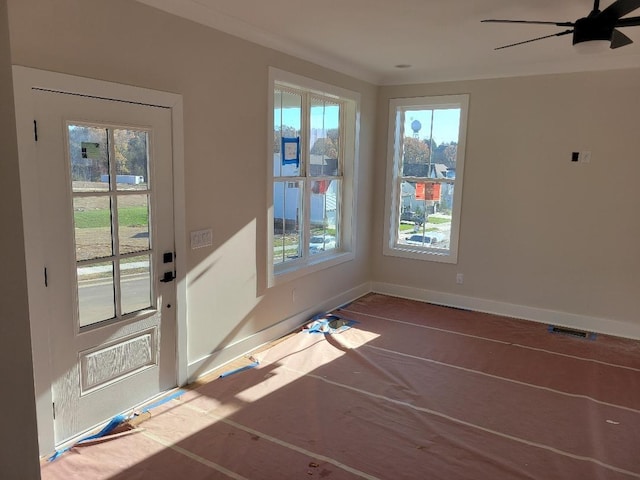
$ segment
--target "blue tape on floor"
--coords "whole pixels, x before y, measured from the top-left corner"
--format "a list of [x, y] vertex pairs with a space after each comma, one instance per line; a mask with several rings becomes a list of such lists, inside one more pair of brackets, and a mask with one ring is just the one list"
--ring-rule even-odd
[[150, 410], [170, 401], [183, 395], [186, 391], [184, 390], [178, 390], [172, 394], [162, 398], [155, 402], [149, 405], [144, 408], [143, 413], [150, 411]]
[[[84, 442], [97, 439], [107, 435], [123, 423], [130, 419], [128, 416], [122, 415], [117, 415], [110, 420], [99, 432], [82, 438], [75, 443], [66, 448], [56, 451], [47, 461], [53, 461], [75, 446]], [[162, 398], [144, 408], [143, 413], [149, 412], [150, 410], [170, 401], [184, 394], [186, 390], [178, 390], [172, 394]]]
[[312, 322], [304, 327], [303, 331], [309, 333], [335, 334], [340, 333], [350, 328], [359, 322], [354, 320], [346, 319], [336, 314], [325, 313], [321, 313], [312, 317]]
[[83, 442], [100, 438], [108, 434], [124, 422], [128, 420], [128, 417], [124, 415], [117, 415], [111, 419], [105, 427], [97, 433], [83, 438], [74, 444], [64, 449], [56, 451], [48, 460], [50, 462], [55, 460], [61, 455], [72, 448], [74, 446]]
[[254, 362], [250, 364], [236, 369], [225, 372], [220, 375], [219, 378], [223, 378], [240, 372], [254, 368], [260, 364], [258, 362]]

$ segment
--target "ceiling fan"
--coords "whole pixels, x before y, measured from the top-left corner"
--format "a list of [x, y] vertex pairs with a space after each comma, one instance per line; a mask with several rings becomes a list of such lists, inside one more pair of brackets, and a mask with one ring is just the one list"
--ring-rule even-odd
[[593, 10], [588, 15], [573, 22], [557, 22], [543, 21], [486, 19], [481, 21], [487, 23], [510, 23], [554, 25], [560, 27], [570, 27], [569, 29], [556, 33], [502, 46], [494, 50], [498, 50], [557, 36], [573, 34], [573, 45], [583, 44], [584, 42], [601, 41], [609, 42], [609, 46], [612, 50], [634, 43], [631, 39], [617, 29], [621, 27], [640, 26], [640, 16], [625, 18], [621, 18], [640, 7], [640, 0], [616, 0], [601, 12], [599, 8], [599, 0], [594, 0]]

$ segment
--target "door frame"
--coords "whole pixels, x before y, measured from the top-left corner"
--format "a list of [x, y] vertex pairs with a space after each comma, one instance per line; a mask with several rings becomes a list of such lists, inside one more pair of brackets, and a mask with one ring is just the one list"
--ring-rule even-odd
[[53, 374], [50, 363], [50, 335], [48, 327], [48, 309], [45, 301], [43, 237], [40, 227], [40, 206], [34, 124], [35, 116], [35, 106], [34, 89], [52, 91], [169, 108], [171, 112], [172, 135], [174, 227], [176, 282], [176, 382], [179, 387], [187, 383], [187, 362], [186, 239], [184, 164], [183, 95], [13, 65], [13, 78], [24, 233], [28, 292], [37, 422], [40, 455], [45, 455], [55, 450], [52, 395]]

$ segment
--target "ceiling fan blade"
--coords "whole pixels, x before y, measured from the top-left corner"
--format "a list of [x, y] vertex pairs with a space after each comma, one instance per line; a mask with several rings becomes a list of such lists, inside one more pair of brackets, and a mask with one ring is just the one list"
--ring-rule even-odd
[[622, 19], [621, 19], [617, 21], [615, 27], [640, 26], [640, 17], [630, 17]]
[[539, 21], [517, 20], [490, 19], [481, 20], [481, 23], [506, 23], [529, 24], [535, 24], [550, 25], [570, 27], [574, 26], [574, 22], [561, 22]]
[[631, 39], [624, 34], [618, 30], [614, 30], [612, 36], [610, 48], [613, 49], [619, 48], [633, 43]]
[[617, 0], [598, 15], [602, 18], [615, 21], [637, 9], [640, 8], [640, 0]]
[[573, 33], [573, 30], [566, 30], [555, 34], [543, 36], [523, 41], [495, 48], [495, 50], [498, 50], [507, 48], [524, 44], [548, 38], [559, 36], [561, 36]]

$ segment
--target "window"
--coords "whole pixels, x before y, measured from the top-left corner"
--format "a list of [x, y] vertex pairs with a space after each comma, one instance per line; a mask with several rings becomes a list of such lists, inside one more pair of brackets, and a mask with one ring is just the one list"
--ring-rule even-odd
[[271, 96], [272, 106], [269, 155], [270, 171], [270, 206], [269, 233], [270, 243], [268, 252], [271, 286], [279, 279], [288, 279], [353, 258], [354, 232], [351, 228], [354, 211], [354, 172], [357, 146], [356, 129], [358, 94], [271, 68]]
[[390, 103], [387, 190], [387, 215], [385, 229], [384, 254], [389, 255], [451, 263], [457, 262], [461, 202], [468, 99], [467, 95], [392, 99]]

